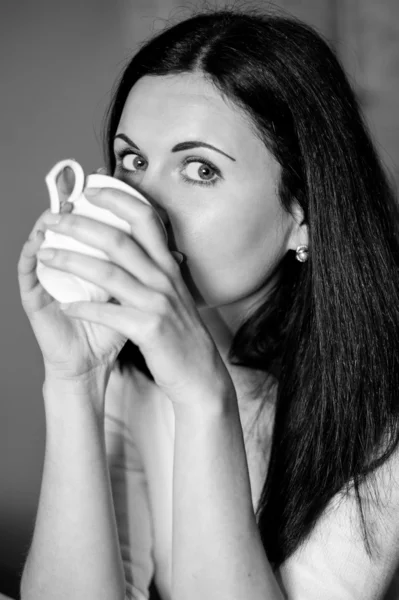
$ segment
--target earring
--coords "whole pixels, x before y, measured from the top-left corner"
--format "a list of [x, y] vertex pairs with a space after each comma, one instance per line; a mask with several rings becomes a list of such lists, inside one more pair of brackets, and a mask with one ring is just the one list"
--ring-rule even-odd
[[296, 259], [300, 262], [306, 262], [308, 259], [308, 246], [304, 245], [301, 245], [297, 247], [296, 252]]

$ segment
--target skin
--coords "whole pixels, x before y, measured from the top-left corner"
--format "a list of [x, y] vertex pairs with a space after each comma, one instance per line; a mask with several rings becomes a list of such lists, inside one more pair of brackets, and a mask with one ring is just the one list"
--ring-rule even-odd
[[[147, 196], [167, 226], [171, 248], [176, 248], [187, 257], [181, 268], [182, 275], [203, 320], [214, 340], [235, 384], [239, 400], [246, 397], [252, 384], [264, 378], [263, 373], [228, 364], [226, 356], [235, 332], [247, 314], [264, 301], [274, 282], [269, 276], [288, 250], [308, 242], [308, 234], [299, 205], [294, 204], [292, 215], [285, 211], [277, 197], [281, 167], [259, 138], [247, 116], [236, 106], [227, 100], [199, 73], [186, 73], [172, 76], [143, 77], [133, 87], [126, 101], [116, 134], [126, 134], [138, 148], [119, 138], [115, 139], [116, 169], [113, 175], [137, 188]], [[199, 139], [227, 153], [234, 161], [212, 149], [201, 147], [171, 153], [174, 144]], [[131, 154], [120, 158], [119, 151], [131, 148]], [[196, 162], [184, 166], [185, 159], [196, 157]], [[212, 164], [211, 169], [200, 161], [204, 159]], [[210, 179], [215, 185], [203, 185]]]

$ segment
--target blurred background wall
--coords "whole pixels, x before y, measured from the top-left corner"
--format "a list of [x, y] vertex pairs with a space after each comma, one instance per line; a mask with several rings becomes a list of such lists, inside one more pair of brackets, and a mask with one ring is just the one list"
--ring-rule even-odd
[[[1, 205], [3, 212], [0, 222], [0, 270], [1, 276], [0, 353], [0, 591], [17, 599], [19, 575], [30, 543], [39, 493], [44, 450], [45, 430], [42, 396], [43, 372], [41, 354], [20, 303], [17, 281], [17, 263], [22, 246], [40, 213], [49, 206], [44, 177], [55, 161], [74, 156], [88, 173], [102, 164], [100, 137], [101, 121], [115, 80], [138, 43], [163, 27], [167, 17], [175, 20], [190, 16], [190, 9], [202, 6], [194, 1], [172, 0], [70, 0], [40, 0], [36, 1], [0, 2], [0, 136]], [[399, 3], [394, 0], [281, 0], [273, 4], [307, 21], [333, 42], [362, 100], [367, 118], [385, 164], [395, 181], [399, 183], [399, 139], [397, 107], [399, 103]], [[267, 7], [271, 3], [258, 1], [250, 6]], [[209, 6], [222, 6], [230, 3], [213, 1]]]

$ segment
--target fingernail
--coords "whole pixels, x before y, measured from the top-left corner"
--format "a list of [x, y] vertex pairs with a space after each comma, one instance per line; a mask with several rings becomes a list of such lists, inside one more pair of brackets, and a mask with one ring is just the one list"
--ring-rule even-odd
[[72, 211], [74, 207], [73, 203], [71, 203], [67, 201], [61, 201], [60, 204], [60, 213], [67, 213], [72, 212]]
[[70, 307], [71, 303], [60, 303], [59, 306], [60, 310], [66, 311]]
[[50, 225], [54, 225], [59, 223], [62, 217], [62, 214], [58, 213], [50, 213], [52, 212], [48, 213], [44, 216], [43, 221], [44, 223]]
[[51, 249], [46, 248], [44, 249], [40, 249], [37, 253], [37, 257], [41, 260], [49, 260], [53, 259], [55, 255], [55, 251]]
[[32, 241], [37, 239], [41, 233], [42, 234], [44, 233], [39, 229], [35, 230], [29, 235], [28, 241]]
[[175, 258], [178, 263], [178, 264], [182, 264], [182, 263], [184, 260], [184, 255], [181, 253], [176, 251], [172, 251], [171, 253]]
[[94, 196], [98, 194], [100, 190], [100, 188], [86, 188], [84, 191], [84, 195], [87, 196]]

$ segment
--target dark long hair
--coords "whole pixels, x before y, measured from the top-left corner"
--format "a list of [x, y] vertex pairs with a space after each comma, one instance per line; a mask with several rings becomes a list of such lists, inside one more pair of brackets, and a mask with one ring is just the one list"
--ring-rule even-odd
[[[273, 374], [278, 383], [269, 467], [256, 515], [266, 554], [275, 568], [281, 565], [310, 533], [329, 502], [338, 492], [355, 490], [365, 546], [370, 557], [373, 553], [359, 485], [369, 483], [376, 468], [386, 462], [398, 445], [399, 341], [398, 212], [394, 191], [376, 153], [356, 97], [337, 57], [326, 41], [310, 27], [293, 18], [246, 9], [227, 8], [201, 11], [167, 28], [142, 45], [123, 72], [107, 114], [104, 141], [108, 168], [114, 172], [113, 140], [128, 93], [140, 77], [200, 71], [217, 89], [250, 117], [256, 131], [282, 167], [279, 195], [283, 207], [290, 212], [294, 199], [301, 205], [309, 231], [309, 260], [301, 265], [290, 250], [279, 264], [279, 282], [262, 306], [249, 316], [236, 333], [229, 352], [229, 362]], [[132, 365], [153, 379], [137, 346], [128, 341], [116, 361], [121, 370]]]

